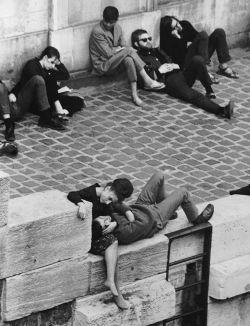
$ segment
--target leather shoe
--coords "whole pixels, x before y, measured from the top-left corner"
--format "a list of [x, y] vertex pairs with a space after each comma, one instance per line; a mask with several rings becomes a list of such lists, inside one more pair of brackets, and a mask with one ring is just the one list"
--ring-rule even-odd
[[213, 215], [214, 211], [214, 206], [212, 204], [208, 204], [202, 212], [193, 222], [193, 224], [197, 225], [198, 224], [204, 223], [209, 221]]
[[47, 120], [43, 119], [40, 116], [38, 123], [38, 124], [40, 127], [49, 128], [56, 130], [65, 130], [65, 127], [60, 120], [56, 117], [51, 117], [51, 118]]
[[224, 118], [231, 119], [232, 116], [234, 111], [234, 101], [232, 100], [230, 100], [228, 104], [224, 107], [222, 115]]

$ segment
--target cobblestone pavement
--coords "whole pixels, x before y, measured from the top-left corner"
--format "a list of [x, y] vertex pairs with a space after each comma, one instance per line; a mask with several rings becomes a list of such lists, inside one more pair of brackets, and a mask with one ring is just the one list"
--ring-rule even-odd
[[[11, 175], [11, 198], [35, 192], [56, 189], [66, 192], [83, 187], [98, 181], [105, 182], [121, 176], [128, 176], [135, 185], [134, 199], [145, 182], [156, 169], [166, 172], [168, 191], [183, 186], [191, 191], [196, 202], [210, 200], [227, 195], [229, 190], [234, 189], [249, 183], [250, 164], [250, 51], [235, 49], [233, 53], [232, 65], [240, 75], [240, 79], [236, 80], [220, 77], [221, 84], [214, 86], [218, 102], [225, 104], [230, 97], [236, 101], [235, 115], [231, 121], [217, 117], [193, 106], [165, 95], [140, 91], [141, 96], [147, 105], [140, 109], [131, 103], [129, 90], [121, 86], [105, 92], [86, 97], [87, 107], [73, 117], [68, 124], [67, 131], [61, 132], [37, 127], [37, 116], [29, 115], [22, 123], [17, 123], [16, 134], [20, 152], [16, 158], [0, 157], [0, 169]], [[81, 94], [85, 93], [84, 89], [80, 89]], [[197, 82], [196, 87], [201, 89]]]

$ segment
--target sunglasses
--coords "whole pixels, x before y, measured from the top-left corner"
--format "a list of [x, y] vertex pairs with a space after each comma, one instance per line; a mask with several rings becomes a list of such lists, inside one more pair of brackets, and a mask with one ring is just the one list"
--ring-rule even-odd
[[147, 37], [149, 38], [143, 38], [138, 41], [142, 41], [146, 43], [148, 41], [152, 41], [152, 37]]

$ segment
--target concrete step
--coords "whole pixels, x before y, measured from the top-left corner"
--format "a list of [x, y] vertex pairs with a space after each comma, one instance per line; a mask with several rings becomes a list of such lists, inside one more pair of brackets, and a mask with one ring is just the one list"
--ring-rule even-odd
[[81, 72], [76, 72], [71, 74], [70, 80], [61, 82], [61, 86], [67, 85], [68, 87], [78, 91], [83, 96], [93, 95], [97, 93], [105, 93], [110, 90], [114, 89], [116, 87], [124, 87], [128, 86], [128, 81], [125, 73], [124, 72], [110, 76], [101, 76], [92, 73], [88, 71], [83, 71]]
[[250, 292], [250, 255], [247, 255], [239, 257], [224, 262], [212, 265], [210, 271], [210, 275], [209, 296], [215, 299], [223, 300], [239, 295]]
[[227, 300], [220, 300], [210, 299], [208, 306], [208, 321], [207, 326], [250, 326], [250, 293], [248, 293], [238, 296], [232, 298]]
[[138, 281], [122, 288], [122, 292], [125, 298], [129, 301], [130, 309], [121, 311], [112, 300], [112, 296], [110, 291], [76, 300], [75, 315], [73, 323], [73, 326], [101, 326], [105, 325], [114, 326], [120, 325], [125, 326], [149, 325], [173, 316], [175, 313], [175, 292], [173, 286], [165, 280], [164, 274]]

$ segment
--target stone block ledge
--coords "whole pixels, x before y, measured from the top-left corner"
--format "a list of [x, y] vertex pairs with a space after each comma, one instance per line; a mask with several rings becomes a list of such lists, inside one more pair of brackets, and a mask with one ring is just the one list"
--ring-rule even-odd
[[175, 291], [172, 285], [165, 280], [165, 275], [162, 274], [136, 282], [122, 288], [122, 292], [125, 298], [129, 301], [130, 307], [128, 310], [121, 311], [112, 301], [112, 296], [110, 291], [76, 300], [75, 314], [73, 324], [73, 326], [100, 326], [104, 325], [115, 326], [119, 325], [128, 326], [149, 325], [173, 316], [175, 313]]
[[210, 271], [210, 277], [209, 296], [215, 299], [224, 300], [239, 295], [250, 292], [250, 254], [243, 256], [239, 257], [220, 263], [212, 265]]
[[91, 238], [92, 203], [86, 203], [88, 215], [89, 218], [82, 221], [76, 217], [77, 211], [77, 206], [68, 201], [65, 193], [55, 190], [42, 192], [36, 193], [10, 200], [8, 219], [8, 225], [0, 231], [1, 235], [0, 248], [1, 267], [0, 268], [0, 278], [4, 278], [9, 277], [45, 266], [67, 259], [86, 256], [90, 248]]

